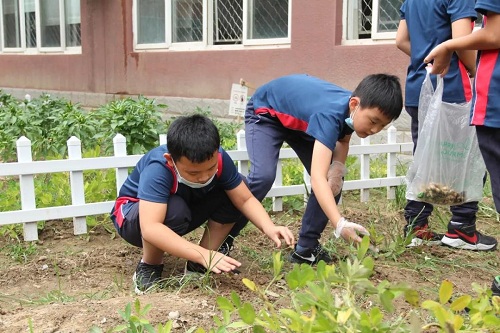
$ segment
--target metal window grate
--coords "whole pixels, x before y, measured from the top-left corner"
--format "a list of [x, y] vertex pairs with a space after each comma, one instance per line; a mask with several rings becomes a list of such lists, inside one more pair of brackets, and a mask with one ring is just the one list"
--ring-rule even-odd
[[243, 0], [214, 0], [214, 44], [233, 44], [242, 42], [243, 18]]
[[373, 8], [373, 0], [357, 0], [359, 1], [357, 17], [358, 17], [358, 38], [360, 39], [372, 37], [373, 22], [373, 10], [377, 10], [379, 15], [378, 30], [380, 32], [396, 32], [400, 19], [399, 10], [404, 0], [380, 0], [379, 3], [378, 8]]

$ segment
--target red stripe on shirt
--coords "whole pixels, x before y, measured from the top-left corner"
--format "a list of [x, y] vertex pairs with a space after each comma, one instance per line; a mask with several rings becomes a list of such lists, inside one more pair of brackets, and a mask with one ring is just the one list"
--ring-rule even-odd
[[498, 50], [490, 50], [486, 51], [481, 51], [480, 59], [479, 59], [475, 81], [475, 103], [473, 107], [473, 112], [471, 122], [472, 125], [484, 125], [488, 102], [488, 94], [491, 80], [498, 56]]
[[295, 130], [299, 130], [305, 132], [308, 126], [307, 122], [294, 117], [288, 114], [282, 113], [273, 109], [265, 108], [259, 108], [255, 110], [255, 114], [269, 114], [274, 117], [278, 118], [284, 127]]
[[472, 92], [471, 83], [468, 72], [467, 71], [465, 67], [461, 61], [459, 61], [459, 69], [462, 81], [462, 83], [464, 91], [464, 96], [467, 102], [471, 101], [472, 96]]
[[113, 214], [118, 225], [121, 228], [123, 224], [124, 220], [124, 215], [122, 209], [123, 205], [124, 205], [129, 202], [135, 202], [139, 201], [139, 199], [131, 197], [118, 197], [116, 201], [115, 202], [114, 210]]

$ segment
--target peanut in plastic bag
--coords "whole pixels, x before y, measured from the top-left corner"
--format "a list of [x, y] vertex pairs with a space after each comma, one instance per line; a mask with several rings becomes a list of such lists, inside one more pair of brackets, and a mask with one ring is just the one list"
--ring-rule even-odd
[[442, 102], [443, 86], [443, 79], [438, 75], [436, 88], [434, 91], [429, 72], [422, 87], [419, 103], [419, 138], [412, 163], [406, 176], [407, 190], [406, 199], [426, 202], [434, 204], [451, 206], [473, 201], [480, 201], [483, 196], [483, 179], [486, 169], [478, 145], [475, 127], [469, 125], [470, 109], [470, 103], [460, 104]]

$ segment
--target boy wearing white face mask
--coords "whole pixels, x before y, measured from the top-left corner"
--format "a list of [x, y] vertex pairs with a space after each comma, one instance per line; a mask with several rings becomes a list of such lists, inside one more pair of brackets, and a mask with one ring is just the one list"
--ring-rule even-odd
[[[208, 118], [200, 115], [177, 118], [171, 125], [167, 134], [167, 144], [153, 149], [143, 156], [122, 186], [110, 216], [120, 236], [133, 245], [143, 248], [143, 256], [136, 269], [133, 279], [136, 293], [141, 294], [151, 289], [161, 280], [163, 256], [165, 252], [174, 256], [187, 259], [186, 270], [197, 272], [209, 270], [215, 273], [231, 272], [241, 265], [238, 261], [228, 256], [228, 251], [217, 251], [235, 222], [250, 220], [280, 248], [282, 238], [290, 246], [294, 244], [294, 239], [290, 230], [285, 227], [275, 226], [258, 200], [252, 195], [228, 154], [220, 146], [220, 138], [217, 128]], [[181, 237], [199, 227], [206, 222], [207, 226], [198, 246]]]
[[[336, 204], [339, 200], [351, 135], [354, 131], [361, 138], [376, 134], [400, 115], [402, 108], [402, 97], [401, 86], [397, 77], [384, 74], [375, 74], [365, 77], [353, 92], [321, 79], [303, 74], [296, 74], [277, 78], [259, 87], [247, 104], [245, 120], [246, 143], [251, 166], [248, 178], [248, 186], [257, 199], [262, 200], [271, 188], [275, 178], [279, 152], [284, 141], [295, 151], [311, 177], [312, 190], [303, 217], [297, 245], [290, 257], [291, 262], [298, 263], [315, 264], [321, 260], [329, 263], [332, 259], [319, 243], [319, 239], [329, 220], [335, 229], [335, 236], [356, 243], [361, 241], [359, 234], [368, 234], [363, 226], [346, 220], [340, 213]], [[231, 231], [229, 241], [236, 237], [244, 225], [238, 223]]]

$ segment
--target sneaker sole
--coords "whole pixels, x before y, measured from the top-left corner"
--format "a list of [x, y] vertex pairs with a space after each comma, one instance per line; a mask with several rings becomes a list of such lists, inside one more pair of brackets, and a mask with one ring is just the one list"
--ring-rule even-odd
[[414, 237], [411, 241], [406, 247], [408, 248], [422, 246], [422, 245], [431, 246], [438, 246], [442, 245], [442, 240], [425, 240], [418, 238]]
[[301, 260], [294, 258], [291, 256], [289, 258], [289, 262], [297, 264], [301, 264], [305, 263], [303, 264], [314, 265], [318, 263], [316, 262], [312, 262], [305, 260]]
[[469, 250], [476, 251], [490, 251], [496, 249], [497, 245], [497, 244], [488, 245], [479, 243], [480, 244], [471, 244], [466, 242], [459, 238], [450, 238], [446, 236], [444, 236], [442, 240], [442, 243], [447, 246], [459, 249]]

